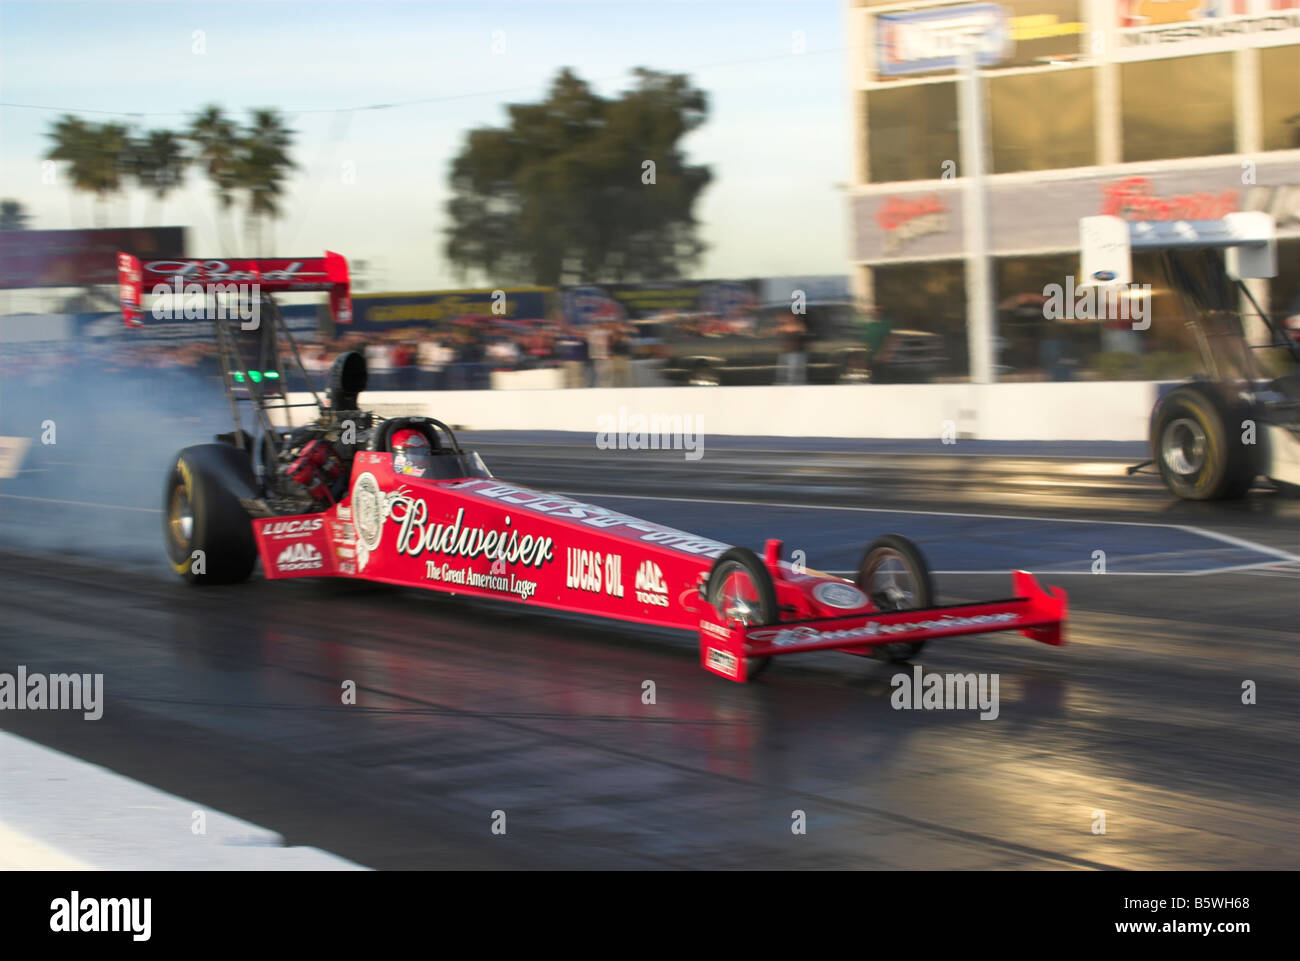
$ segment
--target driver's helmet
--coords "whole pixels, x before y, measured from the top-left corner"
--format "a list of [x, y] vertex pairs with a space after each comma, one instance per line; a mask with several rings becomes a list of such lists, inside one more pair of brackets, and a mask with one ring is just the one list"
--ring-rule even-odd
[[398, 473], [422, 477], [432, 465], [432, 453], [428, 438], [419, 430], [405, 428], [395, 432], [391, 440], [394, 472]]

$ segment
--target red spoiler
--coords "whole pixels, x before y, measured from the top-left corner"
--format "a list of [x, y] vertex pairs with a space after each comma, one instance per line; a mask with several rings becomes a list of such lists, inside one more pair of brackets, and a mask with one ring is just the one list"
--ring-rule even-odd
[[1015, 597], [999, 601], [780, 622], [766, 626], [746, 627], [736, 622], [723, 625], [708, 608], [700, 622], [701, 662], [707, 670], [736, 681], [747, 681], [746, 659], [827, 649], [861, 654], [867, 648], [890, 643], [922, 641], [936, 638], [1014, 630], [1031, 639], [1058, 647], [1066, 643], [1062, 627], [1067, 615], [1067, 598], [1062, 588], [1043, 589], [1030, 573], [1018, 570], [1010, 572]]
[[191, 284], [202, 286], [255, 285], [263, 292], [309, 291], [329, 291], [331, 309], [336, 323], [351, 324], [352, 310], [347, 262], [343, 255], [326, 251], [324, 257], [307, 258], [211, 259], [181, 259], [145, 261], [123, 251], [117, 254], [120, 298], [124, 321], [129, 326], [142, 326], [143, 298], [146, 294], [172, 293]]

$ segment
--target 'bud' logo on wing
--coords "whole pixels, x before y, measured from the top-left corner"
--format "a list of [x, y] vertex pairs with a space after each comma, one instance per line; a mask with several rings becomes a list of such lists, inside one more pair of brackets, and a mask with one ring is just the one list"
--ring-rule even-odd
[[653, 561], [646, 560], [638, 568], [635, 580], [636, 599], [641, 603], [664, 607], [668, 607], [667, 586], [660, 569]]
[[279, 555], [276, 562], [279, 571], [294, 571], [318, 569], [323, 566], [323, 560], [319, 551], [311, 543], [298, 543], [287, 546]]

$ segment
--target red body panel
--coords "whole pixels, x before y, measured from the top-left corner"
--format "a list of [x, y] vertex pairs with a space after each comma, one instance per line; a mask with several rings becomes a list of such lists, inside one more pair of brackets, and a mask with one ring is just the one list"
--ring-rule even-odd
[[[254, 529], [268, 578], [334, 575], [535, 603], [559, 609], [694, 630], [703, 606], [696, 591], [699, 579], [728, 545], [601, 508], [492, 479], [427, 480], [393, 472], [391, 453], [362, 452], [356, 456], [349, 496], [322, 514], [254, 520]], [[305, 567], [299, 552], [278, 563], [286, 544], [301, 543], [321, 553], [320, 567]], [[314, 527], [289, 530], [281, 525], [295, 522]]]
[[1062, 644], [1061, 624], [1066, 614], [1065, 594], [1057, 587], [1046, 593], [1027, 572], [1013, 572], [1014, 599], [955, 607], [881, 613], [868, 603], [849, 611], [828, 607], [813, 596], [816, 585], [843, 580], [817, 572], [795, 572], [779, 559], [780, 543], [769, 542], [765, 564], [773, 576], [782, 617], [777, 625], [754, 627], [725, 623], [701, 595], [701, 586], [713, 563], [729, 545], [591, 505], [488, 478], [433, 480], [394, 472], [392, 453], [362, 452], [354, 458], [349, 496], [323, 513], [253, 520], [254, 532], [267, 578], [339, 576], [525, 602], [557, 609], [700, 632], [702, 665], [730, 680], [746, 681], [745, 658], [827, 649], [862, 654], [877, 645], [1012, 629], [1048, 644]]

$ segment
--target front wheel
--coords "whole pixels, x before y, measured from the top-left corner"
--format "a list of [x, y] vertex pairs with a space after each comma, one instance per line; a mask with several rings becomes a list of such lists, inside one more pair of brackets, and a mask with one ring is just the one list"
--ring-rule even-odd
[[[242, 582], [251, 575], [257, 556], [250, 518], [239, 502], [238, 497], [227, 485], [234, 460], [244, 452], [217, 449], [225, 445], [204, 445], [183, 450], [174, 461], [164, 488], [163, 507], [164, 538], [169, 559], [175, 572], [193, 584], [222, 584]], [[242, 465], [237, 465], [237, 474], [242, 472]]]
[[[934, 592], [927, 562], [917, 545], [901, 535], [891, 534], [880, 537], [868, 546], [858, 567], [856, 584], [867, 596], [879, 611], [900, 611], [934, 606]], [[904, 662], [920, 654], [925, 641], [881, 645], [877, 648], [878, 656], [892, 663]]]
[[[777, 608], [775, 589], [770, 572], [754, 552], [746, 548], [736, 547], [725, 552], [715, 561], [708, 578], [706, 590], [707, 601], [724, 621], [739, 621], [747, 626], [759, 626], [773, 623], [776, 618]], [[752, 680], [770, 667], [771, 656], [765, 657], [746, 658], [746, 678]]]

